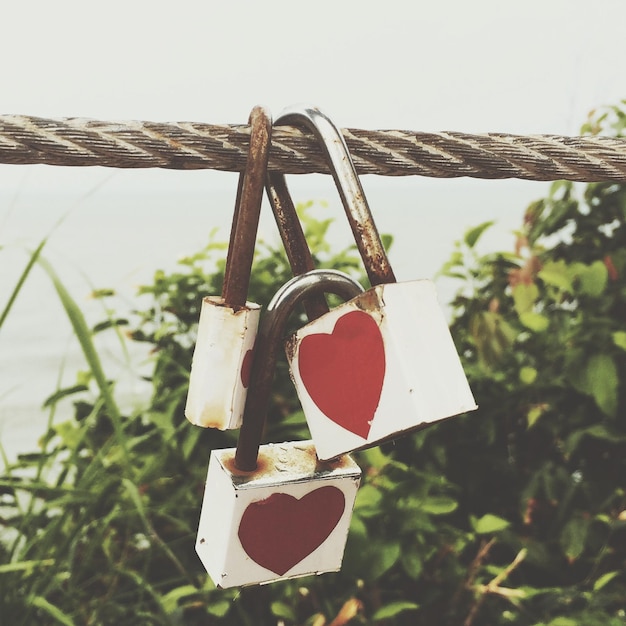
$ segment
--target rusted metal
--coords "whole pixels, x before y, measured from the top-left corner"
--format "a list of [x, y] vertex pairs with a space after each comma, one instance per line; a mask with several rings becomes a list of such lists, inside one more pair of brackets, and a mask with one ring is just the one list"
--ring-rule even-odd
[[246, 404], [235, 457], [235, 466], [241, 471], [249, 472], [256, 470], [258, 452], [261, 441], [271, 394], [271, 389], [278, 352], [288, 318], [298, 303], [303, 299], [314, 294], [333, 293], [347, 300], [356, 296], [364, 290], [358, 283], [343, 273], [333, 270], [313, 270], [292, 279], [279, 290], [268, 305], [257, 336]]
[[284, 125], [289, 124], [302, 126], [314, 133], [322, 148], [339, 192], [352, 231], [372, 286], [385, 283], [395, 282], [395, 277], [380, 237], [349, 151], [342, 135], [330, 119], [317, 108], [304, 106], [288, 108], [275, 121], [275, 125]]
[[258, 106], [252, 110], [249, 118], [250, 130], [250, 140], [245, 171], [240, 174], [226, 263], [222, 297], [227, 305], [235, 309], [245, 306], [250, 278], [266, 173], [271, 142], [272, 121], [270, 113], [262, 107]]
[[[313, 258], [285, 180], [285, 176], [281, 173], [275, 172], [268, 172], [266, 183], [266, 190], [293, 275], [296, 276], [315, 269]], [[327, 313], [329, 309], [323, 294], [304, 298], [303, 304], [307, 317], [311, 321], [318, 318]]]

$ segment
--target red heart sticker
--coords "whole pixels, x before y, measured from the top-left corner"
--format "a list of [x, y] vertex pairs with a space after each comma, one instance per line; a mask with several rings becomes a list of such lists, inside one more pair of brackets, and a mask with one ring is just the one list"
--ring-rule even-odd
[[253, 349], [249, 349], [244, 356], [242, 363], [240, 374], [242, 385], [247, 389], [249, 385], [253, 359], [253, 355], [254, 353]]
[[275, 493], [263, 500], [251, 503], [245, 510], [240, 523], [238, 534], [242, 547], [251, 559], [263, 567], [281, 576], [323, 544], [336, 526], [343, 514], [345, 506], [345, 497], [341, 490], [332, 486], [325, 486], [310, 492], [300, 499], [284, 493]]
[[363, 311], [354, 310], [339, 318], [331, 334], [311, 334], [302, 339], [299, 349], [299, 372], [307, 392], [320, 410], [330, 419], [347, 430], [367, 440], [373, 418], [379, 403], [385, 374], [385, 354], [383, 338], [376, 320]]

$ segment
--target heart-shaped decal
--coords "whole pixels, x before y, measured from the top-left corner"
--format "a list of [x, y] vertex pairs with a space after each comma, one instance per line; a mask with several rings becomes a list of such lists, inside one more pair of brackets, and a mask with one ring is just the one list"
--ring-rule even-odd
[[242, 363], [240, 374], [242, 385], [247, 389], [249, 385], [253, 359], [254, 352], [253, 349], [249, 349], [244, 356]]
[[341, 490], [332, 486], [325, 486], [310, 492], [300, 499], [284, 493], [275, 493], [263, 500], [251, 503], [244, 512], [239, 527], [238, 535], [243, 548], [250, 558], [263, 567], [281, 576], [323, 544], [336, 526], [343, 514], [345, 506], [345, 497]]
[[327, 417], [345, 429], [367, 440], [373, 418], [379, 403], [385, 374], [385, 354], [383, 338], [376, 320], [363, 311], [353, 310], [338, 319], [331, 334], [311, 334], [302, 339], [299, 349], [299, 372], [305, 387], [312, 400]]

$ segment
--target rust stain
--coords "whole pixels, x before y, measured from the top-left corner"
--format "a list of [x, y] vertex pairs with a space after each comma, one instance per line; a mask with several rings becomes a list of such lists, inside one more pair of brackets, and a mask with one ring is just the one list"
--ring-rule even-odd
[[316, 473], [336, 470], [351, 467], [352, 463], [353, 463], [349, 455], [345, 454], [335, 458], [327, 460], [322, 460], [318, 459], [314, 449], [312, 447], [311, 452], [315, 456], [316, 460], [315, 471]]
[[285, 351], [288, 361], [293, 361], [295, 357], [297, 349], [298, 341], [295, 334], [288, 338], [285, 342]]
[[225, 420], [224, 421], [224, 416], [220, 414], [219, 417], [212, 418], [206, 416], [203, 411], [201, 418], [201, 426], [205, 428], [223, 429]]
[[379, 300], [378, 295], [375, 289], [369, 289], [355, 298], [355, 302], [361, 310], [366, 311], [371, 311], [379, 309]]
[[232, 454], [224, 455], [221, 460], [224, 467], [233, 475], [242, 477], [257, 478], [273, 470], [273, 462], [267, 456], [262, 453], [258, 455], [256, 468], [251, 471], [243, 471], [238, 468], [235, 463], [235, 453], [233, 452]]

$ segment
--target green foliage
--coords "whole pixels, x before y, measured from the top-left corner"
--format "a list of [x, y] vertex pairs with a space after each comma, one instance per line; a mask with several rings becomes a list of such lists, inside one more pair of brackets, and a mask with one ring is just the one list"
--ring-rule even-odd
[[[233, 445], [235, 434], [192, 428], [182, 416], [201, 296], [221, 291], [225, 246], [214, 241], [171, 274], [157, 271], [153, 283], [141, 289], [143, 305], [130, 321], [112, 316], [93, 331], [113, 333], [124, 324], [133, 340], [146, 343], [153, 351], [152, 396], [142, 410], [122, 412], [115, 401], [115, 382], [104, 378], [81, 317], [62, 285], [55, 283], [87, 356], [89, 371], [80, 373], [72, 386], [54, 391], [46, 403], [52, 416], [39, 453], [24, 455], [0, 477], [0, 616], [9, 624], [306, 624], [310, 626], [353, 624], [568, 626], [623, 623], [626, 618], [626, 328], [626, 190], [618, 184], [595, 184], [584, 187], [557, 181], [547, 197], [529, 206], [515, 252], [479, 255], [477, 244], [491, 222], [470, 229], [441, 272], [460, 281], [451, 329], [480, 409], [355, 455], [365, 473], [353, 516], [342, 572], [229, 592], [215, 589], [192, 550], [210, 449]], [[266, 440], [277, 441], [309, 436], [283, 362], [279, 364]], [[290, 274], [283, 252], [263, 243], [256, 253], [251, 298], [265, 304]], [[332, 256], [324, 238], [329, 222], [312, 219], [304, 207], [303, 216], [319, 266], [335, 267], [364, 279], [354, 249]], [[618, 107], [597, 113], [586, 126], [587, 131], [623, 131], [626, 114]], [[74, 401], [74, 418], [58, 424], [53, 418], [58, 404]]]

